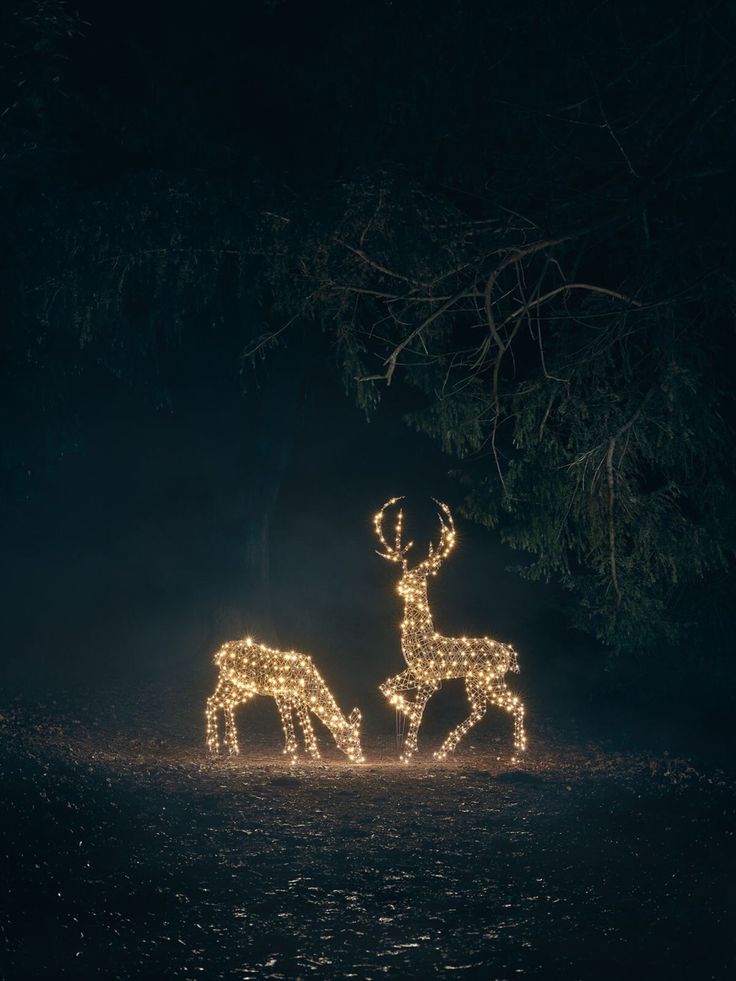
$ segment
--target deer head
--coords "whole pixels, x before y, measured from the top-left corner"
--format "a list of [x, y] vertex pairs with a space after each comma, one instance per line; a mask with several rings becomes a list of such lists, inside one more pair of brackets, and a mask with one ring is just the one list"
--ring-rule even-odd
[[434, 575], [455, 546], [456, 533], [450, 508], [444, 503], [433, 499], [439, 508], [438, 515], [441, 527], [439, 544], [435, 547], [430, 541], [428, 556], [411, 569], [408, 565], [407, 555], [414, 543], [410, 541], [406, 544], [402, 543], [403, 520], [403, 510], [399, 509], [397, 513], [392, 544], [386, 539], [383, 529], [383, 523], [386, 512], [404, 498], [396, 497], [386, 502], [374, 518], [374, 529], [384, 551], [376, 551], [381, 557], [401, 565], [402, 573], [399, 585], [399, 593], [406, 598], [410, 597], [414, 589], [430, 575]]
[[346, 754], [351, 762], [356, 763], [364, 761], [360, 740], [360, 732], [361, 714], [358, 708], [354, 708], [350, 713], [344, 726], [337, 728], [334, 733], [336, 744], [340, 750]]

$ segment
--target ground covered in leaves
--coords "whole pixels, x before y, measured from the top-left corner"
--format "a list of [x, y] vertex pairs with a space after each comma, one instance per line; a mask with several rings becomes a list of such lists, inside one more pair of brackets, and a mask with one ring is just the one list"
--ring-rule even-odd
[[325, 766], [290, 766], [279, 755], [277, 716], [265, 707], [239, 718], [244, 755], [212, 763], [203, 755], [201, 708], [153, 689], [131, 701], [115, 696], [0, 705], [0, 859], [0, 975], [4, 978], [355, 978], [460, 976], [476, 978], [614, 979], [629, 978], [706, 979], [734, 976], [736, 786], [729, 772], [671, 757], [564, 739], [553, 731], [532, 728], [530, 753], [520, 769], [508, 764], [509, 733], [484, 724], [460, 755], [438, 766], [428, 753], [409, 769], [396, 764], [394, 739], [366, 734], [367, 764], [351, 767], [336, 753], [326, 753]]

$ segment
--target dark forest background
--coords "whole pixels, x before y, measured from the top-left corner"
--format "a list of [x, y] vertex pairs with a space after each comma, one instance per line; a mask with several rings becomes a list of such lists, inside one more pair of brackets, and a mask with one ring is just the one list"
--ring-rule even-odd
[[47, 687], [79, 680], [208, 677], [210, 651], [241, 632], [318, 653], [342, 698], [357, 703], [398, 663], [391, 571], [374, 556], [369, 517], [389, 495], [407, 493], [420, 542], [434, 531], [430, 495], [445, 497], [461, 516], [461, 545], [433, 591], [443, 629], [492, 633], [517, 645], [533, 701], [544, 707], [549, 690], [578, 704], [645, 707], [659, 717], [728, 720], [733, 701], [733, 563], [734, 179], [736, 23], [730, 3], [374, 3], [104, 4], [19, 0], [0, 13], [2, 362], [3, 684]]

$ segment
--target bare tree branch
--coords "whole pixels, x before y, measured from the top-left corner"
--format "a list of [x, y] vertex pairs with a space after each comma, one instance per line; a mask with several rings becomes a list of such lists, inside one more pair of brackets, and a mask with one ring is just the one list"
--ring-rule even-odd
[[335, 241], [340, 245], [359, 258], [370, 267], [383, 274], [406, 283], [413, 287], [417, 287], [428, 288], [428, 284], [413, 280], [382, 265], [369, 257], [365, 251], [361, 248], [355, 248], [337, 237]]
[[532, 309], [541, 305], [556, 296], [571, 290], [578, 289], [605, 295], [621, 300], [633, 306], [642, 308], [643, 304], [631, 297], [618, 291], [585, 283], [568, 283], [560, 286], [546, 293], [525, 305], [516, 309], [497, 327], [498, 331], [508, 323]]

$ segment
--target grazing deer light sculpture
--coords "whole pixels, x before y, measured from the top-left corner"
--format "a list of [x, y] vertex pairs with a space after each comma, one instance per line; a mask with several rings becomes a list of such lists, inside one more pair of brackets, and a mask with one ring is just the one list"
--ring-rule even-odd
[[319, 759], [320, 755], [309, 712], [315, 714], [331, 732], [339, 749], [354, 763], [363, 761], [359, 732], [361, 717], [356, 707], [346, 719], [309, 656], [293, 652], [276, 651], [247, 638], [225, 643], [215, 655], [214, 660], [220, 671], [218, 683], [206, 706], [207, 742], [210, 753], [219, 753], [218, 716], [221, 711], [225, 719], [225, 744], [231, 754], [239, 753], [234, 717], [235, 707], [257, 695], [266, 695], [274, 697], [281, 718], [285, 739], [284, 753], [296, 760], [298, 749], [293, 720], [295, 711], [303, 733], [306, 752], [312, 759]]
[[[379, 688], [392, 704], [410, 720], [401, 760], [407, 763], [416, 751], [418, 733], [426, 703], [445, 679], [464, 678], [471, 714], [450, 732], [434, 756], [442, 760], [454, 749], [462, 738], [485, 714], [489, 701], [509, 712], [514, 719], [514, 747], [517, 754], [525, 750], [524, 709], [520, 699], [509, 690], [502, 677], [509, 671], [518, 671], [517, 655], [512, 647], [489, 638], [446, 638], [435, 631], [428, 602], [427, 583], [429, 576], [434, 575], [455, 546], [456, 536], [452, 515], [447, 504], [438, 502], [441, 531], [440, 542], [435, 550], [430, 542], [428, 557], [413, 568], [409, 569], [406, 556], [414, 543], [402, 544], [403, 512], [399, 509], [396, 520], [393, 545], [384, 537], [383, 524], [385, 512], [403, 498], [393, 498], [384, 504], [374, 518], [375, 531], [384, 549], [377, 554], [400, 565], [402, 570], [398, 591], [404, 601], [404, 617], [401, 627], [402, 650], [407, 664], [406, 670], [384, 682]], [[414, 701], [408, 701], [402, 692], [413, 689], [417, 691]]]

